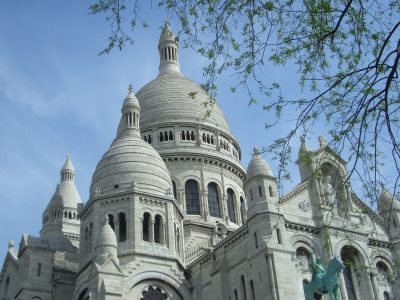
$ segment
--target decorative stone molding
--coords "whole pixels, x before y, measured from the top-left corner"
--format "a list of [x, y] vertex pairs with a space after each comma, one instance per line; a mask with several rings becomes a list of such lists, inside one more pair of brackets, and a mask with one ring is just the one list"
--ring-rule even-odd
[[306, 212], [310, 211], [311, 205], [309, 204], [311, 203], [305, 200], [301, 200], [303, 201], [300, 201], [299, 206], [299, 208], [305, 212]]

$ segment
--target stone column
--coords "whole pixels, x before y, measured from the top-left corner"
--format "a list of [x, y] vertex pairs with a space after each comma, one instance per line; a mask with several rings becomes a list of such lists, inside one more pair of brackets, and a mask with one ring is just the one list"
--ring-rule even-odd
[[117, 242], [120, 242], [119, 226], [119, 219], [114, 219], [114, 231], [116, 236]]
[[362, 297], [360, 297], [360, 293], [362, 290], [361, 280], [360, 282], [359, 282], [357, 277], [355, 273], [354, 267], [352, 266], [350, 266], [351, 281], [352, 279], [355, 294], [356, 300], [362, 300]]
[[340, 272], [338, 276], [339, 277], [340, 285], [340, 289], [342, 297], [342, 300], [348, 300], [348, 297], [345, 283], [344, 278], [343, 272]]
[[129, 238], [129, 219], [125, 213], [125, 224], [126, 232], [125, 237], [127, 241]]
[[179, 125], [175, 125], [174, 128], [174, 135], [175, 145], [178, 146], [179, 146], [181, 141], [180, 133], [181, 129], [180, 131], [180, 127]]
[[268, 265], [270, 282], [271, 285], [272, 295], [273, 300], [277, 300], [277, 295], [275, 281], [275, 276], [272, 259], [272, 253], [268, 253], [267, 256]]
[[141, 223], [140, 230], [140, 235], [142, 242], [144, 239], [143, 232], [144, 224], [143, 226], [144, 218], [141, 217], [140, 220], [140, 225]]
[[153, 243], [154, 241], [154, 230], [155, 220], [153, 219], [151, 219], [149, 229], [149, 242]]
[[379, 291], [377, 279], [377, 274], [376, 272], [372, 272], [371, 275], [373, 291], [374, 291], [375, 299], [378, 299], [379, 297]]
[[374, 273], [368, 273], [368, 277], [367, 284], [368, 291], [371, 298], [375, 298], [376, 299], [377, 297], [372, 284], [372, 274]]
[[167, 223], [163, 222], [161, 227], [160, 238], [160, 243], [165, 246], [166, 244], [166, 224]]
[[390, 281], [391, 291], [392, 291], [390, 295], [390, 300], [394, 299], [397, 300], [399, 299], [399, 297], [397, 293], [395, 282], [396, 281], [392, 280]]

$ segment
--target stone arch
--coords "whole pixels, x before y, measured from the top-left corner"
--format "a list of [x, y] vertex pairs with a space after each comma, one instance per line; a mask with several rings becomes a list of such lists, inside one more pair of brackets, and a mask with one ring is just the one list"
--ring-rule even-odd
[[351, 244], [350, 244], [348, 239], [343, 239], [338, 242], [333, 250], [334, 250], [334, 255], [340, 257], [341, 257], [341, 252], [343, 247], [347, 246], [351, 246], [355, 248], [359, 253], [359, 259], [358, 263], [363, 266], [371, 266], [371, 261], [370, 261], [368, 256], [363, 247], [359, 245], [357, 241], [352, 240]]
[[374, 250], [372, 253], [371, 258], [372, 256], [372, 266], [375, 266], [378, 261], [382, 260], [382, 258], [386, 261], [390, 268], [395, 265], [395, 263], [392, 256], [391, 256], [389, 252], [384, 252], [381, 250]]
[[90, 299], [90, 290], [87, 285], [87, 282], [84, 282], [79, 289], [77, 295], [78, 295], [76, 299], [79, 300], [86, 300]]
[[311, 246], [316, 250], [317, 254], [318, 255], [322, 257], [323, 253], [323, 252], [320, 246], [314, 242], [311, 238], [303, 234], [294, 234], [289, 240], [289, 244], [291, 245], [294, 252], [296, 251], [297, 247], [301, 246], [310, 248], [309, 247]]
[[[191, 299], [191, 294], [189, 290], [190, 286], [191, 286], [189, 282], [185, 278], [183, 281], [179, 281], [175, 278], [171, 277], [167, 274], [162, 272], [156, 271], [146, 271], [135, 275], [126, 280], [124, 286], [124, 290], [129, 291], [127, 295], [141, 283], [143, 283], [148, 286], [153, 282], [156, 284], [159, 284], [166, 287], [166, 290], [171, 289], [177, 293], [181, 300], [187, 299]], [[140, 292], [141, 290], [144, 288], [140, 288]]]

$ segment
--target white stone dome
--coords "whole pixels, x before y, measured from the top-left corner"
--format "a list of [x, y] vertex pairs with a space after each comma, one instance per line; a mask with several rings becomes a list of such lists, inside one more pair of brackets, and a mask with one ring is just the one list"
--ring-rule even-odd
[[[171, 72], [162, 74], [139, 90], [136, 95], [139, 101], [141, 109], [141, 117], [140, 121], [142, 130], [150, 128], [161, 123], [172, 123], [179, 124], [183, 122], [187, 122], [200, 124], [208, 124], [230, 133], [229, 126], [225, 117], [221, 109], [216, 102], [212, 108], [203, 106], [209, 101], [210, 97], [205, 90], [196, 83], [184, 77], [179, 72]], [[207, 111], [211, 109], [211, 113], [209, 117], [205, 118]], [[188, 93], [196, 93], [195, 97], [190, 97]]]
[[380, 196], [378, 200], [378, 204], [379, 212], [384, 214], [390, 212], [391, 209], [400, 210], [400, 204], [396, 197], [388, 192], [382, 183], [382, 190]]
[[[134, 185], [141, 191], [161, 195], [165, 195], [168, 189], [172, 189], [172, 184], [169, 172], [164, 162], [156, 150], [149, 144], [140, 138], [140, 131], [138, 127], [138, 119], [137, 122], [130, 123], [125, 119], [129, 114], [124, 113], [124, 108], [118, 130], [117, 137], [99, 162], [93, 176], [90, 190], [90, 194], [94, 195], [99, 187], [101, 195], [132, 189]], [[140, 106], [132, 107], [132, 112], [139, 118]], [[128, 96], [126, 99], [133, 98]]]
[[264, 175], [273, 176], [272, 170], [271, 169], [267, 162], [261, 157], [260, 156], [256, 147], [254, 147], [254, 155], [249, 164], [247, 169], [247, 173], [246, 180], [248, 180], [255, 176]]

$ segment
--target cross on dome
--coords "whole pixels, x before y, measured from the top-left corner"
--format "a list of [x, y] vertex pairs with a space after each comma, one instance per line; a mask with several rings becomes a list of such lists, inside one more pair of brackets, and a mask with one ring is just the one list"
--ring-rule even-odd
[[128, 90], [129, 88], [129, 92], [132, 93], [133, 92], [133, 88], [132, 84], [130, 84]]

